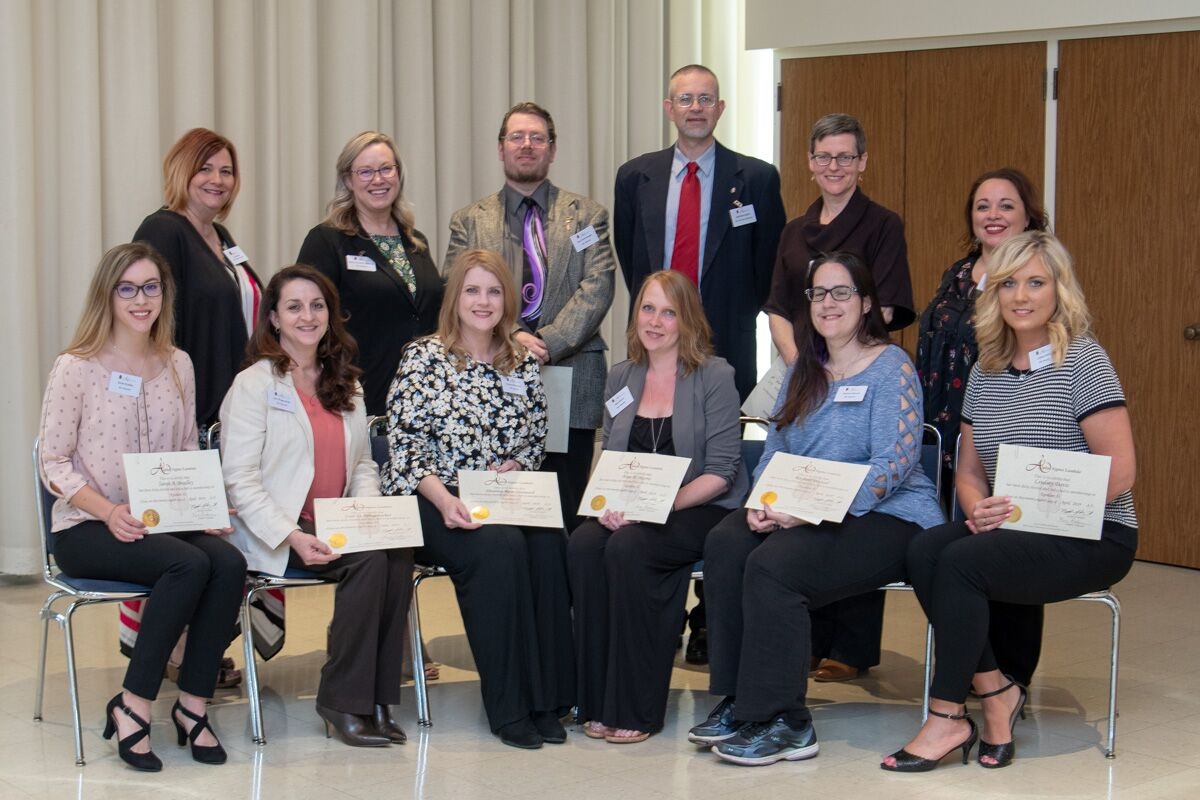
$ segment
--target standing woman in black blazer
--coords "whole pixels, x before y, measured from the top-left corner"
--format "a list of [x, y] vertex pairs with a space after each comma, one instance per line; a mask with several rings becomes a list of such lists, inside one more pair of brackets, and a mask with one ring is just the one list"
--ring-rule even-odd
[[444, 287], [430, 254], [425, 236], [414, 227], [414, 214], [404, 195], [405, 173], [402, 161], [391, 139], [383, 133], [368, 130], [353, 137], [344, 147], [338, 159], [334, 198], [329, 202], [327, 218], [307, 234], [296, 261], [313, 266], [333, 280], [349, 318], [346, 327], [358, 344], [367, 415], [378, 415], [386, 412], [386, 395], [397, 370], [402, 349], [410, 340], [434, 332]]

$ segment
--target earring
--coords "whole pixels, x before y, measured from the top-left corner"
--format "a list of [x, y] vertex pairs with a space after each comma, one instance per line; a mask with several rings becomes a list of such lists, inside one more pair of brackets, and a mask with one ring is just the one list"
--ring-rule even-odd
[[273, 328], [275, 335], [277, 336], [279, 335], [281, 331], [280, 327], [277, 326]]

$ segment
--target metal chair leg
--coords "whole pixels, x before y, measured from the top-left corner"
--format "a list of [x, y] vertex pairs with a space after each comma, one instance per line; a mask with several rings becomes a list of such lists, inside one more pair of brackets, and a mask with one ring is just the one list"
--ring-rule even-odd
[[424, 668], [424, 657], [418, 597], [419, 586], [427, 576], [421, 572], [414, 577], [409, 612], [409, 628], [413, 661], [414, 688], [416, 696], [418, 726], [431, 728], [432, 724]]
[[56, 616], [51, 605], [66, 593], [57, 590], [49, 596], [39, 612], [39, 616], [42, 621], [42, 631], [39, 655], [39, 670], [37, 686], [35, 696], [34, 721], [41, 721], [43, 708], [45, 677], [48, 645], [49, 627], [50, 620]]
[[933, 659], [934, 629], [931, 623], [927, 623], [926, 639], [925, 644], [925, 657], [923, 691], [922, 722], [927, 722], [930, 700]]
[[1112, 614], [1112, 639], [1110, 673], [1108, 722], [1108, 744], [1106, 752], [1106, 758], [1115, 758], [1115, 743], [1117, 707], [1118, 663], [1120, 636], [1120, 606], [1119, 599], [1109, 592], [1102, 600], [1109, 608]]
[[252, 738], [255, 743], [260, 746], [266, 744], [265, 733], [262, 716], [260, 692], [253, 640], [253, 628], [251, 622], [251, 602], [259, 591], [252, 587], [246, 592], [241, 609], [241, 620], [245, 669], [244, 677], [247, 689]]
[[85, 766], [83, 750], [79, 699], [74, 649], [73, 644], [72, 615], [79, 602], [71, 602], [58, 618], [64, 633], [66, 659], [73, 726], [76, 760], [76, 766]]

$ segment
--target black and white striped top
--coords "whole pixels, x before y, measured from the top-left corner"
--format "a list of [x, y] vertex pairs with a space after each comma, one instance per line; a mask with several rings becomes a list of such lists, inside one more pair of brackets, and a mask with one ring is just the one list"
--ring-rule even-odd
[[[1125, 397], [1118, 378], [1106, 352], [1098, 342], [1089, 338], [1077, 338], [1071, 342], [1062, 367], [1050, 366], [1032, 371], [1018, 371], [1010, 367], [998, 373], [983, 372], [977, 363], [971, 371], [962, 413], [963, 422], [972, 425], [974, 445], [985, 469], [989, 484], [993, 484], [999, 444], [1006, 444], [1081, 452], [1090, 452], [1079, 423], [1094, 412], [1125, 405]], [[1105, 520], [1136, 529], [1137, 521], [1131, 492], [1126, 492], [1105, 505]]]

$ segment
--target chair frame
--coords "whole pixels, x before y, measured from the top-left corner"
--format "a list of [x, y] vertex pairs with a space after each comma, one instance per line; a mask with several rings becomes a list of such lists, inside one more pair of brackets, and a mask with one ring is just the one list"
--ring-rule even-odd
[[[54, 621], [63, 632], [73, 728], [76, 766], [85, 766], [76, 663], [73, 636], [73, 615], [77, 609], [87, 606], [116, 603], [128, 600], [143, 600], [149, 597], [152, 587], [123, 582], [74, 578], [65, 574], [53, 563], [50, 524], [47, 506], [48, 491], [42, 484], [40, 473], [40, 442], [35, 438], [32, 452], [33, 468], [33, 488], [44, 555], [43, 580], [53, 589], [38, 613], [43, 624], [39, 653], [39, 665], [33, 717], [34, 721], [42, 721], [46, 665], [50, 622]], [[55, 604], [65, 597], [70, 601], [56, 611]]]

